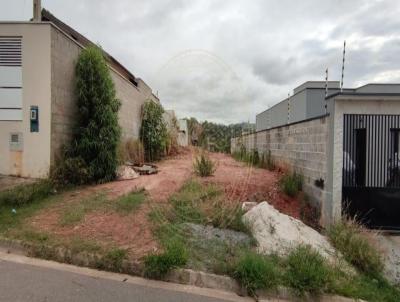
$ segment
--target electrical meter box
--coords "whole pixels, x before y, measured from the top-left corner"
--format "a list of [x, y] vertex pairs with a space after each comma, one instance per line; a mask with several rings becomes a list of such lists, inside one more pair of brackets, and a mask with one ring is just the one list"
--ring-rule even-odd
[[30, 132], [39, 132], [39, 110], [38, 106], [31, 106], [30, 109]]

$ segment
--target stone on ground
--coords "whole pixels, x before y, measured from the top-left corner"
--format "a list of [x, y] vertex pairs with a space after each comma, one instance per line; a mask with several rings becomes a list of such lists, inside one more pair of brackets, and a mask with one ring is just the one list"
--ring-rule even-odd
[[134, 179], [139, 177], [139, 174], [133, 170], [130, 166], [124, 165], [117, 167], [117, 173], [116, 171], [117, 176], [117, 180], [129, 180]]
[[246, 201], [248, 202], [243, 202], [242, 205], [242, 210], [246, 212], [250, 210], [254, 207], [258, 205], [258, 203], [256, 202], [250, 202]]
[[316, 231], [299, 220], [287, 215], [281, 213], [267, 202], [262, 202], [253, 208], [243, 216], [243, 220], [251, 226], [253, 237], [257, 240], [258, 246], [258, 252], [265, 254], [277, 254], [281, 256], [286, 256], [291, 249], [295, 248], [299, 245], [309, 245], [320, 253], [324, 257], [332, 263], [336, 263], [336, 250], [332, 247], [327, 238]]

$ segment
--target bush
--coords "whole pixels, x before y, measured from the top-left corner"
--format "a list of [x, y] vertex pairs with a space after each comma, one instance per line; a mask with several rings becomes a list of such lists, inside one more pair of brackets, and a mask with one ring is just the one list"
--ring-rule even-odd
[[289, 196], [292, 197], [296, 196], [298, 192], [302, 190], [303, 183], [303, 179], [302, 175], [295, 173], [291, 174], [285, 174], [280, 180], [280, 186], [283, 192]]
[[250, 295], [255, 295], [255, 291], [259, 289], [266, 289], [273, 288], [277, 286], [279, 281], [279, 275], [278, 271], [274, 262], [264, 256], [257, 254], [253, 252], [248, 252], [240, 258], [234, 270], [233, 275], [236, 280], [245, 288]]
[[63, 156], [58, 162], [56, 166], [52, 168], [51, 174], [50, 178], [60, 187], [71, 185], [81, 185], [89, 182], [90, 177], [87, 165], [81, 157], [73, 157]]
[[194, 170], [197, 175], [202, 177], [206, 177], [211, 176], [214, 174], [215, 170], [215, 164], [209, 157], [209, 156], [204, 153], [201, 153], [200, 155], [195, 158], [194, 166]]
[[183, 243], [176, 238], [172, 238], [169, 242], [166, 243], [165, 252], [161, 254], [154, 254], [146, 256], [144, 262], [145, 267], [144, 271], [145, 277], [153, 279], [160, 279], [166, 275], [169, 271], [175, 268], [183, 266], [187, 263], [188, 258], [188, 254], [186, 249]]
[[321, 293], [329, 286], [331, 278], [331, 271], [324, 259], [318, 252], [313, 250], [310, 246], [299, 246], [290, 253], [287, 260], [287, 268], [285, 277], [290, 287], [296, 290], [298, 294], [303, 294], [306, 292], [315, 293]]
[[[81, 52], [76, 67], [76, 91], [78, 108], [76, 117], [77, 123], [72, 145], [71, 150], [71, 157], [75, 159], [73, 164], [85, 165], [88, 175], [88, 182], [105, 182], [115, 178], [115, 174], [118, 163], [117, 152], [117, 148], [121, 131], [118, 122], [118, 111], [120, 107], [120, 103], [115, 97], [115, 88], [106, 62], [103, 56], [102, 50], [97, 47], [88, 47]], [[72, 177], [74, 179], [81, 177]]]
[[54, 193], [54, 186], [52, 182], [48, 180], [44, 180], [31, 184], [27, 184], [19, 185], [11, 189], [6, 190], [0, 192], [0, 206], [9, 206], [16, 207], [23, 206], [48, 197], [49, 196]]
[[379, 276], [383, 269], [383, 264], [382, 259], [379, 253], [370, 243], [367, 236], [371, 236], [361, 225], [354, 220], [348, 220], [350, 219], [333, 224], [328, 230], [328, 235], [334, 247], [340, 251], [348, 262], [355, 266], [358, 270], [370, 276], [375, 277]]
[[140, 132], [140, 138], [143, 143], [145, 152], [145, 156], [146, 160], [150, 161], [159, 160], [163, 156], [166, 149], [167, 139], [167, 128], [164, 121], [163, 116], [164, 111], [163, 107], [159, 104], [153, 101], [146, 101], [142, 108], [142, 122]]

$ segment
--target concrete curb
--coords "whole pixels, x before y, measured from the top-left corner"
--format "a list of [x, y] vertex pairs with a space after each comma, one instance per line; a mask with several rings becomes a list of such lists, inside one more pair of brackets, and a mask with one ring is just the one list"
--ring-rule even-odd
[[190, 269], [178, 269], [169, 273], [164, 280], [164, 281], [200, 287], [215, 289], [217, 289], [234, 292], [242, 296], [242, 290], [240, 286], [237, 281], [227, 276], [212, 274], [199, 271], [195, 271]]
[[[62, 247], [57, 247], [41, 244], [29, 243], [19, 240], [0, 237], [0, 249], [10, 254], [15, 254], [24, 256], [41, 258], [74, 265], [81, 267], [85, 267], [116, 272], [115, 268], [111, 267], [99, 267], [99, 261], [102, 256], [96, 254], [84, 252], [74, 253], [70, 250]], [[229, 292], [233, 292], [240, 296], [247, 296], [247, 292], [241, 287], [237, 281], [227, 276], [219, 275], [188, 269], [177, 269], [170, 272], [162, 281], [179, 284], [224, 291]], [[339, 296], [325, 295], [317, 297], [306, 295], [306, 297], [300, 298], [296, 296], [287, 288], [283, 287], [279, 287], [276, 291], [256, 291], [257, 301], [275, 301], [279, 300], [294, 301], [309, 301], [332, 302], [352, 302], [356, 301], [361, 302], [364, 300], [351, 299]], [[143, 266], [139, 263], [124, 261], [121, 265], [117, 272], [135, 276], [143, 277]]]
[[139, 263], [127, 261], [123, 261], [117, 269], [111, 262], [108, 266], [103, 260], [105, 255], [85, 252], [73, 252], [72, 250], [62, 247], [43, 244], [30, 243], [19, 240], [0, 237], [0, 248], [6, 251], [6, 252], [30, 257], [56, 261], [61, 263], [72, 264], [78, 266], [91, 268], [127, 274], [137, 276], [143, 276], [143, 266]]
[[279, 287], [275, 290], [271, 291], [256, 291], [257, 298], [256, 300], [261, 302], [266, 301], [272, 301], [276, 299], [281, 300], [304, 302], [304, 301], [317, 302], [367, 302], [360, 299], [356, 299], [348, 298], [336, 295], [328, 295], [326, 294], [318, 296], [314, 296], [307, 294], [302, 297], [296, 296], [289, 288], [283, 287]]

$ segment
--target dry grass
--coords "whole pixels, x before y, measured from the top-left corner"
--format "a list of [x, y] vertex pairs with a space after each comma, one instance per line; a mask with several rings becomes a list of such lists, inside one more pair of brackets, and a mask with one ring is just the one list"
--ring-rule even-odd
[[377, 233], [366, 229], [355, 219], [350, 219], [348, 218], [334, 224], [329, 228], [328, 235], [333, 245], [342, 253], [346, 260], [357, 268], [361, 272], [370, 276], [380, 276], [383, 270], [383, 261], [380, 253], [377, 248], [376, 239]]

